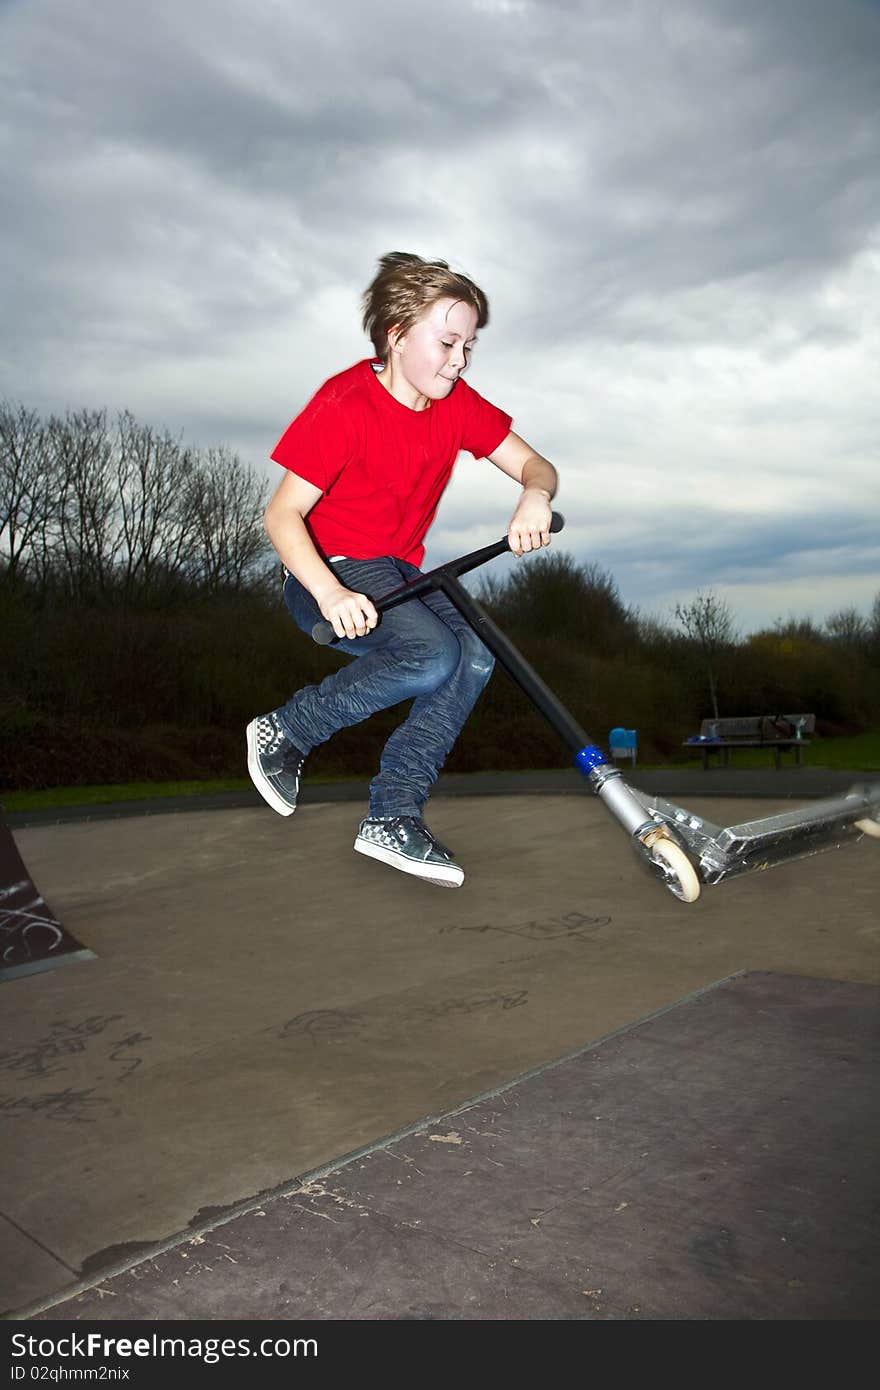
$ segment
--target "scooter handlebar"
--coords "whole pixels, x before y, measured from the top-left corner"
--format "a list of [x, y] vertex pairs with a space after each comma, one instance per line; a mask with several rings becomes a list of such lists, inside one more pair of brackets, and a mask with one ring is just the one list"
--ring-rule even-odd
[[[443, 572], [458, 575], [478, 566], [510, 549], [507, 534], [496, 543], [439, 567], [374, 602], [378, 613], [387, 607], [395, 606], [406, 598], [409, 590], [423, 592], [433, 587], [432, 577]], [[313, 626], [311, 636], [318, 645], [330, 645], [338, 640], [331, 622], [322, 619]], [[564, 528], [564, 517], [559, 512], [552, 512], [550, 531], [555, 535]]]

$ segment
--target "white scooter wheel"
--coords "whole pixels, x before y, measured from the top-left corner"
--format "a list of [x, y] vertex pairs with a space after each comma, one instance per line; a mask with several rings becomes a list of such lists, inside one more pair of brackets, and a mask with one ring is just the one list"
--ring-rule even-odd
[[666, 887], [680, 900], [687, 903], [695, 902], [700, 897], [701, 885], [692, 864], [681, 847], [670, 839], [658, 838], [651, 847], [651, 854], [661, 870]]
[[873, 838], [880, 838], [880, 821], [873, 819], [866, 818], [852, 822], [856, 827], [866, 835]]

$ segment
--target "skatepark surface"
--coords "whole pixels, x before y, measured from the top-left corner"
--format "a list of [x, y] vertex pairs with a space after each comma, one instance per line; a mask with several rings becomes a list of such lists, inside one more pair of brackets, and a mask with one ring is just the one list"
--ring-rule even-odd
[[[444, 891], [352, 853], [363, 788], [312, 789], [289, 821], [252, 798], [148, 808], [9, 819], [22, 858], [54, 914], [95, 956], [0, 985], [0, 1111], [5, 1165], [0, 1220], [0, 1306], [10, 1319], [373, 1318], [873, 1318], [880, 1310], [877, 1199], [880, 846], [871, 840], [705, 888], [698, 904], [683, 905], [640, 868], [621, 829], [589, 791], [535, 777], [441, 782], [426, 818], [466, 868], [463, 888]], [[633, 775], [632, 779], [723, 826], [772, 814], [838, 789], [797, 773]]]

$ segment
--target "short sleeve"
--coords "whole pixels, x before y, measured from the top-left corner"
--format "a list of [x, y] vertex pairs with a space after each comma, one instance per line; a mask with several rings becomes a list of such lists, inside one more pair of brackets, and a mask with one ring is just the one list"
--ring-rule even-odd
[[286, 429], [270, 455], [273, 460], [324, 492], [329, 490], [352, 456], [352, 433], [346, 412], [338, 399], [324, 394], [322, 388]]
[[492, 404], [464, 383], [459, 383], [467, 388], [464, 394], [464, 416], [462, 430], [462, 447], [478, 459], [490, 455], [503, 441], [510, 431], [513, 417]]

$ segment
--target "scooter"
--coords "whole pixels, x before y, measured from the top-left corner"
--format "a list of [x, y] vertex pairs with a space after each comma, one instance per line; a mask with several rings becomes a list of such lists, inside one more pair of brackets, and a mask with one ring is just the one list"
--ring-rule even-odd
[[[627, 783], [618, 769], [590, 738], [507, 637], [459, 581], [459, 577], [509, 550], [508, 537], [447, 563], [373, 601], [378, 614], [435, 589], [446, 596], [567, 745], [576, 766], [607, 809], [628, 832], [632, 846], [646, 867], [680, 900], [690, 904], [699, 898], [702, 884], [716, 884], [731, 877], [811, 855], [868, 837], [880, 838], [880, 782], [854, 785], [844, 796], [823, 799], [806, 808], [722, 828], [663, 798], [647, 795]], [[331, 623], [322, 620], [312, 628], [312, 638], [322, 646], [337, 641]], [[563, 516], [553, 512], [551, 531], [557, 534], [564, 526]]]

